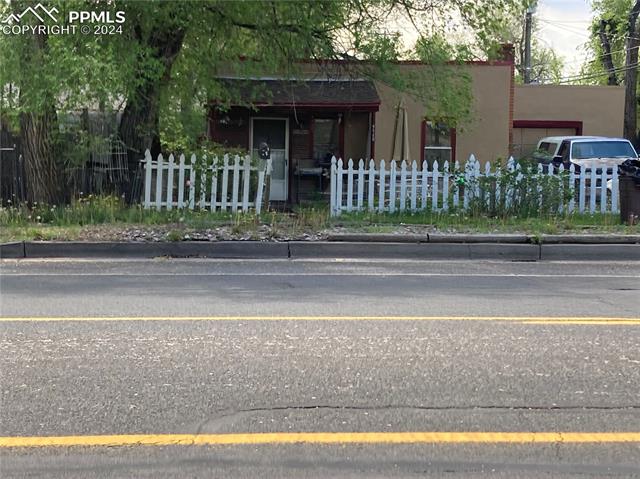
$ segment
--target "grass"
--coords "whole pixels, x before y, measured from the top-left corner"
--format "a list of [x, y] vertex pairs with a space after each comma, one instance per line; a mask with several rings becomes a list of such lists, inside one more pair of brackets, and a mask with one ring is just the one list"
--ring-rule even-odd
[[459, 213], [441, 214], [428, 212], [413, 214], [388, 214], [382, 215], [370, 213], [343, 214], [333, 224], [339, 224], [346, 228], [355, 228], [372, 232], [389, 232], [399, 225], [412, 226], [429, 226], [434, 230], [467, 233], [524, 233], [533, 234], [592, 233], [640, 234], [640, 225], [630, 226], [621, 223], [619, 215], [605, 214], [580, 214], [522, 218], [514, 217], [497, 218], [485, 216], [475, 216]]
[[247, 214], [213, 213], [206, 211], [175, 210], [169, 211], [144, 210], [140, 205], [128, 206], [119, 197], [89, 197], [76, 199], [70, 205], [54, 206], [33, 204], [15, 206], [8, 203], [0, 207], [0, 242], [28, 240], [94, 240], [120, 238], [126, 239], [122, 232], [139, 229], [152, 232], [161, 239], [169, 241], [180, 241], [199, 232], [223, 229], [228, 236], [249, 239], [286, 239], [319, 234], [327, 230], [338, 230], [344, 232], [388, 233], [407, 230], [476, 233], [525, 233], [530, 234], [595, 233], [640, 234], [640, 225], [628, 226], [621, 224], [619, 215], [562, 215], [521, 218], [515, 217], [499, 218], [461, 213], [438, 214], [430, 212], [385, 214], [365, 213], [342, 214], [339, 218], [330, 218], [327, 205], [319, 203], [298, 208], [291, 213], [267, 212], [259, 217], [252, 213]]

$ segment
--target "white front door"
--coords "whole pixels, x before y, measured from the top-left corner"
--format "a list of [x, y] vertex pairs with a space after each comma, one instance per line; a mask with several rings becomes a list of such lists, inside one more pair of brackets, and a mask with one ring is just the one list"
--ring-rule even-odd
[[252, 118], [251, 127], [251, 139], [252, 157], [258, 158], [258, 151], [261, 143], [266, 143], [270, 149], [272, 168], [270, 188], [270, 201], [286, 201], [288, 193], [288, 169], [289, 165], [288, 158], [288, 119], [284, 118]]

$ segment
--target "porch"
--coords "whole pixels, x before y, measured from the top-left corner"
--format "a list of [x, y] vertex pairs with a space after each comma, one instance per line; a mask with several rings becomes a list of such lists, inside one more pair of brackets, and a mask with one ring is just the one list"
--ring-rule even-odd
[[236, 92], [236, 98], [242, 99], [226, 110], [215, 103], [210, 110], [208, 136], [212, 140], [228, 147], [245, 149], [254, 157], [260, 157], [260, 149], [268, 154], [273, 166], [270, 190], [270, 201], [284, 206], [317, 201], [329, 202], [329, 178], [332, 157], [371, 159], [375, 153], [375, 121], [380, 102], [376, 89], [372, 82], [361, 80], [320, 80], [290, 81], [267, 79], [252, 80], [224, 79], [226, 88]]

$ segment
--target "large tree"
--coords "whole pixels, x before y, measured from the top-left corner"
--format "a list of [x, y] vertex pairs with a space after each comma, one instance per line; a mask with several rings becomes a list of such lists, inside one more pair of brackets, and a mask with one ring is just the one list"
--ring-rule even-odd
[[[58, 117], [60, 113], [92, 105], [113, 103], [116, 96], [122, 96], [123, 90], [113, 45], [98, 36], [90, 35], [13, 34], [5, 33], [0, 36], [0, 120], [10, 124], [20, 133], [25, 172], [27, 199], [33, 202], [54, 203], [64, 200], [67, 192], [64, 169], [68, 164], [69, 151], [74, 147], [61, 141]], [[35, 15], [27, 14], [20, 19], [20, 26], [66, 26], [66, 11], [87, 8], [96, 5], [82, 0], [52, 0], [47, 3], [48, 7], [57, 9], [57, 22], [42, 14], [42, 22]], [[4, 19], [11, 14], [18, 15], [26, 9], [37, 5], [36, 0], [15, 0], [10, 3], [0, 2], [0, 18]]]
[[640, 25], [638, 19], [640, 12], [640, 0], [595, 0], [593, 4], [594, 14], [591, 31], [591, 36], [588, 46], [592, 56], [583, 68], [579, 81], [586, 83], [617, 85], [624, 84], [625, 88], [624, 137], [639, 145], [638, 128], [638, 51], [640, 44]]

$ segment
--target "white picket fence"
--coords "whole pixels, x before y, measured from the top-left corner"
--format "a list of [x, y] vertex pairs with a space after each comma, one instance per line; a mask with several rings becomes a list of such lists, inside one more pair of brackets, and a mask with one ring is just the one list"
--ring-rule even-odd
[[[491, 201], [504, 204], [508, 207], [516, 201], [517, 190], [500, 191], [500, 181], [494, 181], [492, 191], [481, 191], [480, 177], [498, 179], [506, 170], [499, 167], [494, 168], [487, 162], [483, 169], [472, 154], [462, 169], [457, 161], [453, 166], [446, 161], [441, 169], [436, 161], [430, 171], [425, 160], [420, 167], [414, 160], [409, 166], [404, 160], [399, 166], [395, 160], [388, 166], [382, 159], [377, 166], [372, 159], [367, 166], [362, 159], [355, 165], [351, 158], [347, 163], [346, 169], [342, 160], [332, 159], [331, 170], [330, 209], [332, 216], [338, 216], [343, 212], [366, 211], [384, 213], [431, 210], [435, 212], [444, 212], [451, 208], [467, 210], [474, 199], [481, 199], [489, 205]], [[577, 174], [573, 163], [569, 168], [567, 185], [572, 195], [565, 206], [562, 201], [551, 207], [561, 213], [566, 206], [568, 213], [597, 213], [619, 213], [619, 185], [616, 167], [609, 171], [605, 168], [598, 174], [595, 168], [587, 169], [583, 168]], [[522, 167], [511, 157], [507, 162], [506, 171], [514, 174], [518, 182], [523, 179]], [[563, 165], [557, 169], [539, 164], [536, 175], [566, 175]]]
[[[271, 160], [267, 160], [265, 169], [251, 165], [251, 160], [249, 156], [242, 157], [236, 156], [231, 159], [227, 154], [221, 159], [214, 157], [211, 162], [201, 162], [198, 166], [198, 159], [192, 154], [188, 162], [184, 155], [180, 155], [177, 162], [173, 154], [166, 161], [161, 153], [154, 161], [148, 149], [142, 161], [145, 173], [143, 205], [145, 209], [164, 209], [183, 208], [216, 211], [246, 212], [253, 208], [259, 214], [261, 210], [265, 186], [270, 177], [271, 167]], [[252, 179], [257, 176], [257, 181], [252, 195], [251, 188]]]

